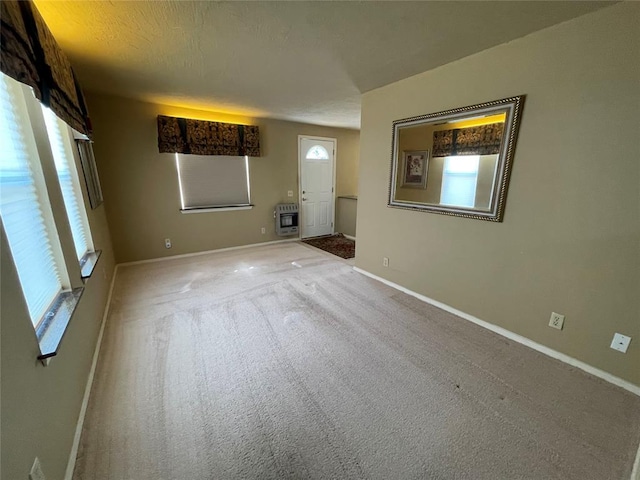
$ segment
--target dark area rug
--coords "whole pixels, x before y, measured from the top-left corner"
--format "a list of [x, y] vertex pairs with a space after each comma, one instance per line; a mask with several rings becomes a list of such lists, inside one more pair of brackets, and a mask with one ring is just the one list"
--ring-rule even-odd
[[334, 235], [328, 236], [311, 238], [303, 240], [303, 242], [310, 245], [345, 259], [349, 259], [355, 257], [355, 241], [347, 238], [342, 234], [339, 233]]

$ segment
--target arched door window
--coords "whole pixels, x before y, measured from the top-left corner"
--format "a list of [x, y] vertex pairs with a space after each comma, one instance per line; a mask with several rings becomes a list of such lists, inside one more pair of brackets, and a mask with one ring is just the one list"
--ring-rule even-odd
[[329, 156], [328, 151], [323, 146], [319, 145], [313, 145], [307, 152], [305, 158], [309, 160], [328, 160]]

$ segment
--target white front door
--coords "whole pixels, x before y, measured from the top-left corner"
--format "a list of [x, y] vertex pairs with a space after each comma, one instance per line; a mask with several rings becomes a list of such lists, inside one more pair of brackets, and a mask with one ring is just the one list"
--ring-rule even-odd
[[334, 186], [335, 180], [334, 171], [336, 139], [299, 136], [300, 201], [301, 219], [301, 237], [305, 238], [333, 234], [334, 210]]

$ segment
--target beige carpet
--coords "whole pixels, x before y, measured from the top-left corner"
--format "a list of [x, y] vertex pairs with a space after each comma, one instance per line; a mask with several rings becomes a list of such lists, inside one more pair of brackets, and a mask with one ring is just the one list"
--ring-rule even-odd
[[628, 479], [640, 438], [640, 398], [353, 272], [349, 264], [297, 243], [288, 243], [120, 268], [81, 441], [74, 479], [83, 479], [399, 479]]

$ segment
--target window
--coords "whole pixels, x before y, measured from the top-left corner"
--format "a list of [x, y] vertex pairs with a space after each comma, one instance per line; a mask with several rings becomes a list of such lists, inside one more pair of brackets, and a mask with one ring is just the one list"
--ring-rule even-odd
[[[90, 235], [83, 206], [80, 186], [74, 166], [70, 129], [43, 110], [30, 88], [0, 73], [0, 143], [2, 147], [0, 158], [0, 215], [27, 308], [40, 348], [40, 360], [56, 355], [62, 338], [84, 289], [72, 284], [67, 268], [71, 259], [65, 259], [58, 233], [60, 225], [55, 222], [65, 221], [65, 217], [53, 212], [50, 197], [61, 191], [72, 230], [82, 227], [84, 236], [79, 238], [74, 231], [73, 239], [79, 254], [92, 248]], [[84, 256], [92, 258], [81, 267], [82, 277], [87, 269], [95, 265], [100, 252], [93, 252]], [[75, 202], [75, 212], [69, 205], [69, 193]], [[73, 226], [79, 217], [81, 227]], [[55, 167], [58, 178], [53, 173]]]
[[78, 174], [74, 160], [71, 134], [67, 125], [50, 110], [42, 106], [48, 137], [55, 163], [58, 178], [72, 234], [77, 257], [81, 264], [86, 255], [93, 250], [93, 246], [86, 212], [82, 195]]
[[440, 204], [471, 208], [475, 206], [476, 189], [478, 177], [479, 160], [479, 156], [455, 156], [445, 157], [440, 202]]
[[249, 164], [248, 157], [228, 156], [209, 156], [176, 154], [176, 164], [178, 176], [182, 212], [215, 209], [224, 209], [251, 208], [250, 197]]
[[0, 214], [32, 322], [36, 327], [58, 296], [69, 284], [46, 187], [28, 111], [27, 101], [36, 101], [28, 88], [2, 74], [0, 78], [0, 142], [2, 149], [0, 160]]
[[311, 160], [328, 160], [329, 156], [328, 151], [323, 146], [319, 145], [313, 145], [308, 151], [306, 155], [306, 159]]

